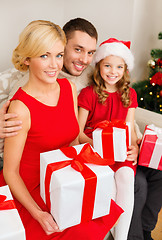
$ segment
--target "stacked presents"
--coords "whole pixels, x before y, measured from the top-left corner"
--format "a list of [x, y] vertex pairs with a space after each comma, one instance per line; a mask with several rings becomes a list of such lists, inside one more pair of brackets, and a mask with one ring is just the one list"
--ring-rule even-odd
[[[114, 181], [114, 173], [108, 165], [114, 161], [117, 156], [117, 161], [125, 161], [130, 137], [128, 127], [126, 123], [120, 121], [109, 124], [104, 131], [109, 136], [107, 142], [106, 146], [111, 154], [110, 157], [101, 155], [102, 157], [88, 144], [83, 144], [71, 147], [51, 151], [43, 153], [41, 153], [40, 160], [40, 187], [41, 195], [43, 199], [57, 223], [61, 231], [62, 230], [75, 225], [109, 214], [111, 198], [112, 198]], [[101, 126], [97, 126], [96, 131], [101, 130]], [[104, 147], [106, 142], [101, 142]], [[110, 141], [111, 143], [112, 149], [110, 149]], [[121, 138], [123, 138], [122, 145], [121, 142]], [[113, 154], [115, 148], [116, 148], [115, 153]], [[97, 146], [96, 142], [95, 146]], [[120, 152], [120, 154], [116, 153]]]
[[[41, 195], [43, 199], [57, 223], [60, 229], [60, 230], [109, 214], [111, 198], [113, 197], [114, 173], [109, 166], [110, 165], [117, 161], [122, 162], [126, 160], [128, 147], [130, 144], [130, 128], [129, 124], [122, 121], [116, 121], [112, 122], [104, 121], [97, 125], [93, 133], [94, 150], [89, 144], [81, 144], [76, 146], [64, 148], [43, 153], [40, 156], [40, 187]], [[0, 239], [13, 240], [25, 239], [25, 231], [15, 206], [8, 186], [0, 187]], [[156, 127], [153, 125], [146, 126], [141, 145], [139, 157], [139, 165], [162, 170], [162, 129]]]
[[[89, 144], [81, 144], [76, 146], [64, 148], [43, 153], [40, 156], [40, 187], [41, 195], [58, 225], [60, 230], [109, 214], [111, 198], [113, 197], [114, 173], [109, 166], [110, 165], [117, 161], [122, 162], [126, 160], [128, 147], [130, 144], [130, 128], [129, 124], [122, 121], [116, 121], [112, 122], [104, 121], [96, 125], [96, 128], [93, 133], [94, 150]], [[25, 231], [20, 218], [16, 209], [8, 186], [0, 187], [0, 218], [1, 222], [0, 229], [0, 239], [13, 240], [25, 239]], [[146, 126], [141, 145], [138, 164], [144, 166], [162, 170], [162, 129], [158, 128], [153, 125]]]

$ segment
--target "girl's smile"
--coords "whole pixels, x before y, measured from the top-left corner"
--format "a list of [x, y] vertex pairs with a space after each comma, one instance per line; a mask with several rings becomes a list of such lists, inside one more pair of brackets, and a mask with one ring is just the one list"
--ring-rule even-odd
[[101, 61], [100, 68], [100, 74], [102, 78], [105, 82], [106, 88], [108, 90], [114, 90], [114, 86], [115, 87], [117, 82], [123, 77], [125, 68], [125, 63], [123, 59], [120, 57], [111, 55], [109, 56], [108, 56]]

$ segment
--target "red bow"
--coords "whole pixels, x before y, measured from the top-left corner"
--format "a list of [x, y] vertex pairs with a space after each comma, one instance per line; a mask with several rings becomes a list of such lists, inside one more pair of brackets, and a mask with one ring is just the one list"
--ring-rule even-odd
[[103, 129], [102, 134], [102, 139], [103, 151], [103, 155], [104, 159], [107, 159], [109, 163], [108, 165], [111, 165], [115, 163], [114, 158], [114, 154], [113, 137], [113, 127], [120, 128], [122, 128], [126, 130], [126, 145], [128, 150], [129, 142], [129, 133], [128, 126], [127, 126], [125, 121], [121, 120], [115, 120], [111, 121], [105, 120], [96, 124], [94, 129], [99, 128]]
[[72, 160], [70, 160], [48, 164], [46, 171], [45, 181], [45, 185], [46, 203], [49, 209], [51, 208], [50, 199], [50, 193], [49, 189], [51, 178], [52, 173], [55, 171], [65, 167], [69, 165], [71, 165], [72, 168], [81, 173], [85, 180], [85, 184], [83, 200], [82, 211], [82, 215], [81, 222], [85, 222], [91, 220], [93, 215], [93, 212], [95, 197], [97, 178], [94, 172], [83, 163], [91, 163], [99, 165], [108, 165], [108, 161], [102, 158], [95, 152], [94, 152], [89, 144], [85, 144], [79, 154], [77, 155], [76, 149], [73, 147], [64, 148], [60, 149], [67, 157], [72, 158]]
[[127, 126], [125, 121], [121, 120], [115, 120], [111, 121], [105, 120], [103, 121], [102, 121], [96, 124], [94, 129], [99, 128], [103, 129], [111, 127], [124, 128], [126, 127], [127, 128], [129, 127]]

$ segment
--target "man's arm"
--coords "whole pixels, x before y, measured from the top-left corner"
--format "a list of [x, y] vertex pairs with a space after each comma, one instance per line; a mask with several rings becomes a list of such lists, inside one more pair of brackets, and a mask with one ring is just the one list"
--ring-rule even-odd
[[[14, 113], [10, 114], [6, 113], [10, 102], [6, 100], [11, 99], [20, 86], [21, 87], [27, 82], [28, 78], [28, 72], [22, 72], [18, 71], [14, 68], [12, 68], [0, 73], [0, 138], [11, 137], [9, 136], [14, 136], [18, 133], [16, 132], [21, 129], [21, 122], [19, 121], [14, 121], [13, 119], [17, 117]], [[3, 141], [4, 140], [0, 139], [0, 153], [3, 152]], [[9, 120], [13, 118], [12, 121]]]

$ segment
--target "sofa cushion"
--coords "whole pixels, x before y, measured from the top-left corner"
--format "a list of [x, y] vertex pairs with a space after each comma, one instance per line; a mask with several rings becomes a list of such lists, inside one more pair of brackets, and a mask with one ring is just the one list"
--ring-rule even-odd
[[25, 74], [25, 73], [19, 71], [14, 68], [9, 68], [11, 69], [7, 69], [7, 70], [0, 73], [0, 109], [4, 103], [8, 100], [9, 93], [10, 93], [15, 83], [22, 78]]
[[162, 114], [156, 113], [152, 111], [147, 110], [139, 107], [137, 107], [135, 111], [135, 119], [139, 127], [141, 132], [143, 133], [146, 125], [154, 124], [155, 126], [160, 127], [162, 128]]

